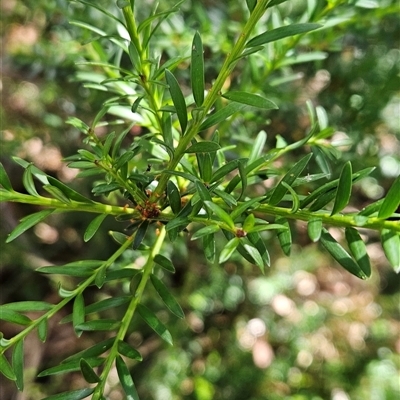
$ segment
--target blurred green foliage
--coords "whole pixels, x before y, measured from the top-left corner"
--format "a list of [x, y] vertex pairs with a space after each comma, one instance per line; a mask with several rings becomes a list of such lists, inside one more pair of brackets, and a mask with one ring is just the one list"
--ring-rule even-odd
[[[399, 376], [400, 361], [399, 279], [386, 264], [373, 236], [368, 240], [376, 272], [370, 281], [360, 281], [332, 265], [330, 259], [306, 239], [305, 228], [299, 224], [297, 244], [290, 258], [284, 258], [276, 244], [270, 270], [262, 277], [257, 268], [238, 259], [221, 266], [206, 265], [195, 245], [181, 238], [172, 257], [178, 273], [169, 279], [173, 292], [186, 312], [186, 320], [178, 321], [164, 312], [155, 292], [146, 292], [146, 299], [164, 323], [170, 325], [175, 347], [164, 347], [143, 323], [136, 320], [130, 340], [143, 353], [144, 361], [132, 367], [138, 391], [142, 399], [321, 400], [394, 400], [400, 397]], [[337, 17], [343, 20], [331, 29], [309, 35], [307, 48], [326, 53], [326, 57], [313, 62], [290, 65], [276, 72], [265, 55], [244, 60], [230, 84], [240, 90], [242, 80], [251, 80], [258, 91], [279, 102], [280, 110], [266, 121], [261, 114], [244, 113], [245, 130], [238, 130], [228, 122], [220, 127], [221, 135], [231, 135], [232, 143], [249, 143], [248, 132], [268, 131], [269, 146], [273, 147], [278, 136], [289, 142], [299, 138], [308, 124], [305, 102], [309, 99], [325, 108], [329, 121], [338, 128], [337, 139], [351, 138], [343, 157], [359, 168], [380, 165], [373, 176], [357, 184], [356, 199], [360, 206], [381, 197], [390, 183], [400, 172], [399, 116], [400, 98], [400, 12], [397, 1], [386, 0], [377, 8], [356, 8], [353, 3], [337, 10]], [[6, 0], [1, 3], [1, 30], [4, 42], [1, 121], [1, 157], [7, 165], [7, 155], [14, 154], [34, 162], [41, 168], [76, 187], [81, 185], [60, 159], [74, 153], [80, 142], [79, 133], [63, 122], [69, 115], [91, 120], [104, 100], [102, 93], [82, 87], [77, 78], [82, 72], [74, 62], [93, 57], [92, 44], [84, 45], [92, 35], [67, 22], [71, 19], [94, 22], [101, 29], [107, 30], [107, 20], [93, 9], [61, 0], [51, 2]], [[54, 216], [51, 225], [43, 224], [14, 245], [9, 245], [1, 255], [2, 302], [48, 298], [50, 291], [56, 284], [32, 272], [31, 267], [49, 262], [67, 262], [81, 256], [89, 259], [107, 257], [115, 248], [104, 232], [84, 246], [80, 233], [90, 220], [70, 214], [67, 218]], [[189, 0], [182, 4], [181, 11], [164, 22], [154, 39], [166, 60], [189, 52], [194, 30], [201, 31], [205, 46], [206, 81], [211, 81], [229, 49], [246, 8], [244, 2], [232, 2]], [[55, 364], [76, 341], [64, 326], [53, 325], [49, 346], [41, 353], [27, 357], [27, 369], [42, 369]], [[69, 379], [38, 379], [29, 384], [26, 399], [36, 399], [52, 393], [79, 387], [81, 377], [72, 373]], [[30, 212], [29, 207], [2, 205], [1, 241], [20, 217]], [[298, 0], [281, 4], [286, 19], [294, 20], [303, 13], [307, 2]], [[120, 263], [142, 262], [133, 251], [125, 254]], [[120, 399], [122, 395], [110, 380], [108, 399]], [[188, 78], [186, 65], [180, 65], [176, 76], [183, 81]], [[11, 387], [4, 383], [4, 398], [14, 397]], [[115, 286], [115, 293], [129, 293], [129, 288]], [[332, 173], [337, 176], [341, 164], [332, 163]], [[101, 1], [102, 5], [114, 12], [113, 2]], [[174, 2], [165, 0], [159, 7], [168, 9]], [[16, 172], [12, 177], [17, 189], [20, 178]], [[93, 301], [99, 300], [94, 289], [90, 293]], [[118, 223], [109, 221], [110, 229]], [[94, 339], [82, 337], [89, 343]]]

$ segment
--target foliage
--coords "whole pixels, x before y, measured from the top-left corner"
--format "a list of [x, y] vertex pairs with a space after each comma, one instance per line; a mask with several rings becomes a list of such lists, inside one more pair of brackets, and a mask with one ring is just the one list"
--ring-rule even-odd
[[[172, 256], [191, 240], [197, 242], [214, 275], [221, 274], [220, 267], [239, 260], [246, 265], [256, 265], [262, 275], [271, 263], [275, 247], [269, 238], [275, 236], [282, 252], [287, 256], [292, 252], [296, 221], [305, 221], [310, 241], [320, 244], [344, 269], [362, 280], [371, 277], [371, 267], [364, 236], [364, 229], [373, 230], [380, 238], [385, 256], [396, 272], [400, 270], [400, 229], [398, 209], [400, 201], [400, 176], [395, 177], [386, 195], [359, 210], [351, 202], [352, 195], [362, 180], [374, 174], [374, 167], [356, 167], [340, 150], [349, 141], [334, 141], [335, 130], [322, 106], [307, 102], [307, 126], [294, 136], [277, 135], [272, 141], [266, 134], [265, 120], [294, 105], [293, 92], [285, 94], [285, 85], [298, 79], [297, 66], [324, 61], [334, 43], [329, 33], [352, 24], [360, 11], [365, 19], [369, 18], [368, 9], [377, 7], [374, 1], [307, 1], [307, 7], [290, 10], [285, 1], [247, 1], [235, 6], [244, 19], [234, 21], [225, 49], [221, 45], [217, 54], [208, 54], [220, 39], [221, 31], [214, 39], [202, 33], [202, 25], [187, 38], [188, 31], [183, 32], [181, 40], [187, 48], [177, 48], [163, 38], [163, 32], [182, 26], [173, 26], [181, 6], [185, 13], [185, 1], [173, 5], [141, 7], [133, 1], [117, 1], [117, 7], [79, 0], [70, 5], [77, 8], [70, 23], [82, 30], [86, 50], [76, 77], [87, 89], [99, 91], [104, 99], [92, 121], [72, 116], [66, 121], [84, 136], [83, 146], [65, 160], [90, 187], [91, 192], [77, 190], [18, 156], [11, 157], [22, 169], [23, 191], [15, 190], [4, 167], [0, 163], [0, 201], [27, 204], [40, 208], [23, 217], [7, 238], [8, 244], [45, 220], [71, 211], [96, 214], [83, 232], [84, 243], [94, 239], [110, 216], [124, 225], [109, 232], [118, 247], [106, 260], [90, 259], [39, 267], [38, 272], [52, 276], [58, 282], [59, 302], [31, 301], [11, 302], [0, 307], [0, 319], [24, 327], [10, 338], [1, 337], [0, 371], [20, 389], [24, 390], [24, 340], [35, 329], [41, 342], [46, 342], [50, 319], [70, 304], [73, 310], [60, 322], [71, 323], [77, 337], [90, 333], [104, 333], [101, 340], [39, 373], [39, 378], [80, 371], [89, 387], [47, 397], [61, 399], [104, 398], [109, 377], [114, 368], [127, 398], [140, 398], [129, 368], [142, 360], [141, 352], [127, 340], [140, 319], [170, 346], [176, 339], [163, 310], [169, 310], [178, 320], [184, 318], [184, 309], [207, 310], [207, 298], [214, 299], [223, 289], [227, 308], [236, 306], [241, 290], [240, 280], [227, 288], [210, 287], [208, 293], [195, 292], [177, 302], [171, 283], [176, 266]], [[212, 399], [215, 390], [211, 382], [217, 373], [196, 376], [194, 392], [198, 399]], [[88, 299], [95, 288], [115, 293], [89, 304]], [[211, 369], [218, 365], [218, 355], [211, 352], [206, 362]], [[387, 2], [379, 11], [390, 15], [396, 7]], [[258, 378], [245, 371], [241, 376], [248, 382]], [[93, 10], [103, 23], [96, 25], [90, 15]], [[186, 357], [177, 350], [177, 359], [188, 364]], [[237, 360], [224, 368], [237, 370]], [[283, 372], [295, 380], [296, 370]], [[270, 331], [277, 341], [278, 325]], [[230, 394], [219, 394], [217, 398], [232, 397], [232, 387]], [[160, 301], [150, 300], [155, 290]], [[211, 24], [202, 14], [201, 24]], [[229, 289], [240, 293], [229, 298]], [[132, 138], [133, 129], [139, 129], [140, 134]], [[325, 48], [316, 44], [326, 41]], [[83, 10], [83, 18], [75, 18]]]

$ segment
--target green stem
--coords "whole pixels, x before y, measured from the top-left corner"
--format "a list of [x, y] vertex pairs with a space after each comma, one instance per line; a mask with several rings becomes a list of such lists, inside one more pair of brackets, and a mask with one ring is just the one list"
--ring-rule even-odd
[[[202, 106], [204, 112], [204, 116], [206, 116], [217, 99], [221, 95], [221, 90], [226, 80], [232, 72], [240, 58], [240, 55], [243, 51], [251, 33], [254, 27], [266, 11], [269, 0], [260, 0], [258, 2], [232, 50], [227, 56], [214, 84], [207, 95]], [[174, 170], [177, 166], [182, 158], [187, 147], [193, 138], [198, 134], [199, 128], [204, 118], [193, 122], [188, 131], [181, 139], [175, 151], [173, 156], [168, 165], [167, 170]], [[170, 175], [166, 173], [162, 173], [157, 186], [151, 197], [151, 201], [156, 202], [162, 195], [166, 188]]]
[[94, 282], [96, 277], [97, 271], [108, 267], [118, 259], [128, 247], [132, 244], [134, 238], [133, 236], [128, 238], [124, 244], [110, 257], [98, 268], [94, 272], [94, 273], [83, 282], [72, 292], [71, 296], [66, 297], [59, 303], [53, 306], [50, 310], [45, 313], [40, 317], [32, 322], [29, 326], [9, 340], [9, 343], [5, 346], [1, 348], [0, 354], [2, 354], [9, 348], [24, 338], [33, 330], [39, 326], [42, 321], [48, 320], [52, 317], [58, 312], [67, 304], [71, 301], [78, 295], [84, 292], [84, 290]]
[[137, 307], [141, 300], [147, 283], [153, 270], [154, 260], [155, 256], [159, 253], [166, 235], [165, 226], [160, 231], [158, 236], [151, 250], [148, 258], [143, 268], [143, 273], [140, 282], [123, 318], [118, 332], [113, 345], [108, 356], [102, 373], [100, 377], [100, 384], [97, 386], [93, 395], [93, 400], [101, 399], [107, 379], [115, 359], [118, 354], [118, 342], [123, 341], [136, 310]]

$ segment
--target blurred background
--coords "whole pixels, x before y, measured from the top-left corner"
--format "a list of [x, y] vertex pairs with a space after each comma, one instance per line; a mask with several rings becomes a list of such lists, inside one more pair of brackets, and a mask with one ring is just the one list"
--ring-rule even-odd
[[[132, 375], [142, 399], [169, 400], [187, 399], [200, 400], [222, 399], [239, 400], [394, 400], [400, 398], [400, 339], [399, 278], [389, 266], [381, 250], [378, 237], [370, 232], [363, 232], [373, 264], [373, 275], [368, 281], [361, 281], [340, 268], [318, 245], [310, 243], [304, 223], [294, 226], [296, 233], [291, 257], [285, 257], [272, 234], [267, 243], [272, 258], [271, 267], [261, 276], [259, 269], [237, 257], [222, 265], [211, 265], [203, 258], [201, 249], [184, 235], [168, 250], [178, 271], [165, 279], [185, 311], [186, 319], [182, 321], [164, 311], [154, 291], [149, 290], [145, 300], [171, 331], [175, 347], [167, 347], [140, 321], [135, 321], [129, 340], [143, 354], [144, 362], [132, 366]], [[383, 196], [400, 172], [400, 10], [398, 1], [361, 1], [358, 7], [345, 1], [332, 15], [322, 15], [327, 4], [336, 2], [294, 0], [280, 5], [279, 13], [284, 21], [298, 21], [307, 13], [329, 21], [331, 28], [308, 35], [295, 50], [300, 54], [311, 54], [309, 62], [290, 62], [295, 54], [285, 52], [284, 45], [268, 49], [270, 53], [243, 60], [226, 85], [237, 88], [253, 86], [254, 90], [279, 104], [279, 111], [269, 113], [245, 113], [237, 126], [228, 122], [220, 127], [221, 135], [237, 145], [237, 152], [245, 157], [256, 134], [263, 128], [268, 134], [267, 148], [273, 148], [278, 137], [289, 143], [302, 138], [310, 125], [305, 101], [324, 107], [336, 141], [346, 139], [343, 151], [328, 167], [336, 178], [344, 161], [351, 160], [355, 170], [377, 165], [372, 175], [359, 183], [353, 191], [352, 206], [359, 209]], [[22, 169], [10, 159], [12, 154], [24, 158], [89, 197], [92, 181], [76, 178], [77, 171], [68, 168], [62, 159], [75, 153], [82, 143], [81, 133], [64, 121], [73, 115], [89, 123], [110, 94], [83, 87], [84, 71], [75, 62], [95, 57], [96, 46], [88, 43], [91, 33], [69, 23], [73, 19], [84, 21], [108, 32], [113, 29], [102, 14], [83, 5], [63, 0], [2, 0], [1, 5], [1, 117], [0, 158], [10, 176], [15, 189], [22, 192]], [[108, 229], [122, 230], [121, 224], [110, 219], [89, 243], [84, 243], [82, 234], [93, 217], [82, 214], [53, 215], [8, 245], [4, 243], [7, 235], [23, 216], [39, 210], [32, 206], [0, 203], [0, 267], [1, 303], [28, 300], [58, 301], [56, 277], [50, 279], [33, 271], [39, 266], [64, 263], [82, 259], [106, 259], [117, 247], [107, 234]], [[211, 82], [244, 21], [245, 2], [186, 0], [178, 13], [166, 20], [152, 41], [164, 60], [189, 52], [195, 29], [201, 33], [205, 48], [207, 84]], [[86, 386], [80, 373], [35, 379], [35, 372], [56, 365], [68, 355], [104, 339], [101, 334], [85, 334], [77, 340], [71, 325], [58, 323], [71, 309], [51, 322], [48, 341], [43, 345], [34, 334], [26, 339], [26, 388], [23, 394], [17, 393], [12, 383], [0, 379], [2, 399], [35, 400], [52, 394]], [[85, 298], [86, 304], [129, 290], [126, 283], [114, 283], [101, 294], [92, 287]], [[108, 400], [124, 399], [114, 375], [107, 384]], [[120, 262], [140, 264], [143, 260], [134, 250], [125, 253]], [[188, 65], [183, 62], [176, 74], [183, 85], [188, 84]], [[302, 149], [280, 161], [288, 165], [310, 149]], [[6, 338], [19, 328], [0, 322]], [[149, 13], [147, 1], [138, 10], [140, 20]], [[116, 14], [114, 1], [97, 1]], [[167, 0], [159, 7], [166, 10], [175, 3]], [[140, 135], [146, 128], [136, 127], [130, 135]], [[343, 232], [336, 230], [335, 234], [339, 239]]]

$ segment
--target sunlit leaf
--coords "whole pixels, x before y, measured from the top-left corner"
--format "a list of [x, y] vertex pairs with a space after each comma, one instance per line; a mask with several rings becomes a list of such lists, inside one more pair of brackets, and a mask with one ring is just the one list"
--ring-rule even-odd
[[360, 267], [351, 257], [347, 252], [332, 236], [324, 227], [322, 230], [320, 241], [325, 248], [338, 263], [348, 271], [354, 275], [362, 279], [366, 279], [367, 277], [364, 272]]
[[259, 95], [246, 92], [237, 91], [227, 92], [221, 96], [229, 100], [259, 108], [267, 110], [274, 109], [278, 109], [278, 106], [274, 102], [263, 97]]
[[81, 324], [84, 323], [85, 319], [85, 308], [84, 299], [82, 293], [79, 293], [75, 298], [73, 306], [72, 322], [77, 336], [79, 336], [83, 333], [81, 331], [76, 329], [76, 326]]
[[184, 314], [182, 308], [161, 280], [157, 278], [153, 273], [150, 277], [151, 282], [164, 303], [171, 312], [179, 318], [184, 318]]
[[28, 166], [25, 170], [23, 174], [22, 181], [25, 188], [28, 193], [34, 196], [39, 196], [34, 183], [32, 174], [31, 170], [31, 166]]
[[138, 312], [143, 319], [161, 338], [171, 345], [173, 344], [172, 337], [170, 333], [166, 327], [162, 324], [153, 312], [140, 303], [137, 307]]
[[381, 232], [381, 241], [385, 254], [391, 265], [398, 274], [400, 271], [400, 234], [396, 232], [392, 231], [388, 229], [383, 229]]
[[22, 302], [18, 302], [8, 303], [0, 306], [0, 310], [7, 309], [19, 312], [24, 312], [47, 311], [53, 308], [53, 305], [49, 303], [42, 301], [20, 301]]
[[219, 144], [213, 141], [202, 141], [194, 144], [185, 150], [185, 153], [201, 153], [214, 152], [220, 149], [221, 147]]
[[201, 125], [199, 129], [200, 131], [205, 130], [223, 121], [224, 121], [235, 113], [240, 111], [244, 109], [246, 105], [239, 103], [235, 102], [231, 102], [226, 106], [222, 108], [213, 114], [207, 117], [207, 118]]
[[88, 397], [89, 396], [93, 393], [94, 389], [95, 388], [84, 388], [86, 389], [82, 389], [71, 391], [65, 392], [57, 394], [44, 398], [43, 400], [81, 400]]
[[2, 163], [0, 161], [0, 184], [2, 187], [8, 191], [12, 191], [13, 189], [10, 181], [6, 171]]
[[118, 329], [122, 321], [118, 321], [113, 319], [97, 319], [99, 320], [94, 320], [85, 322], [77, 325], [75, 327], [76, 330], [83, 331], [112, 331]]
[[107, 214], [100, 214], [92, 220], [85, 231], [84, 236], [84, 241], [87, 242], [93, 237], [101, 225], [104, 220], [107, 216]]
[[279, 40], [283, 38], [305, 33], [320, 28], [321, 26], [320, 24], [312, 23], [301, 23], [297, 24], [293, 24], [286, 26], [281, 27], [271, 30], [265, 32], [255, 37], [249, 41], [246, 45], [246, 47], [251, 47], [263, 45], [267, 43]]
[[350, 252], [366, 276], [366, 277], [370, 277], [371, 273], [371, 267], [369, 257], [367, 251], [366, 246], [357, 230], [351, 227], [346, 227], [345, 231], [345, 235], [347, 242], [349, 246]]
[[121, 356], [116, 356], [116, 367], [118, 376], [122, 386], [126, 395], [126, 400], [140, 400], [137, 392], [131, 375], [128, 368], [125, 363]]
[[254, 247], [250, 245], [246, 244], [244, 244], [244, 247], [245, 249], [250, 255], [253, 259], [255, 263], [260, 269], [264, 274], [264, 262], [258, 250]]
[[193, 39], [191, 57], [191, 83], [193, 95], [196, 103], [199, 107], [203, 104], [204, 98], [205, 81], [204, 80], [204, 65], [203, 46], [200, 34], [196, 32]]
[[177, 81], [174, 75], [167, 69], [165, 72], [166, 79], [174, 106], [176, 111], [181, 128], [182, 135], [185, 133], [187, 125], [187, 112], [185, 100], [181, 90]]
[[139, 361], [142, 361], [142, 357], [140, 353], [134, 348], [127, 343], [119, 339], [118, 344], [118, 351], [120, 354], [132, 359]]
[[400, 174], [393, 183], [388, 192], [379, 210], [378, 217], [384, 219], [389, 218], [396, 210], [400, 204]]
[[221, 264], [228, 260], [236, 249], [240, 243], [240, 239], [236, 237], [235, 237], [228, 241], [228, 242], [224, 247], [221, 252], [219, 258], [219, 263]]
[[286, 193], [288, 189], [281, 183], [284, 182], [290, 186], [291, 186], [296, 179], [301, 173], [304, 169], [312, 156], [312, 154], [308, 154], [308, 155], [304, 157], [293, 166], [289, 170], [275, 188], [268, 202], [269, 204], [273, 205], [277, 205], [282, 199]]
[[350, 198], [352, 186], [352, 167], [350, 161], [349, 161], [344, 164], [342, 169], [335, 197], [335, 200], [331, 214], [332, 215], [336, 214], [342, 210], [348, 203]]
[[313, 218], [308, 221], [307, 228], [308, 234], [310, 238], [313, 242], [315, 242], [319, 241], [321, 235], [322, 229], [322, 220], [319, 218]]
[[219, 206], [211, 201], [205, 201], [204, 203], [209, 210], [210, 210], [219, 218], [232, 229], [234, 229], [234, 224], [233, 220], [229, 214]]
[[8, 235], [6, 242], [7, 243], [11, 242], [30, 228], [37, 224], [43, 220], [55, 210], [53, 209], [49, 209], [47, 210], [39, 211], [39, 212], [32, 214], [28, 215], [28, 216], [23, 218], [20, 220], [20, 224]]

